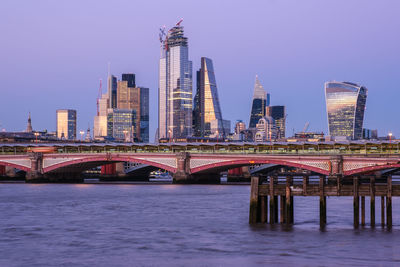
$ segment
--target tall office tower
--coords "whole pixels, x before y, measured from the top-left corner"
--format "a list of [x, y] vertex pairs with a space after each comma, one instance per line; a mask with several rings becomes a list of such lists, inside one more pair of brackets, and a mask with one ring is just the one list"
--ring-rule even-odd
[[76, 110], [64, 109], [63, 109], [55, 111], [57, 112], [57, 138], [62, 139], [71, 140], [75, 140], [76, 138], [76, 129], [77, 115]]
[[117, 108], [117, 77], [116, 77], [113, 75], [109, 75], [108, 78], [108, 94], [109, 104], [109, 108]]
[[25, 132], [30, 133], [32, 133], [33, 129], [32, 130], [31, 117], [31, 113], [29, 112], [27, 127]]
[[107, 124], [108, 137], [120, 141], [130, 142], [134, 140], [135, 136], [135, 128], [136, 114], [135, 110], [129, 109], [111, 109], [107, 115]]
[[127, 110], [135, 110], [136, 114], [135, 123], [135, 127], [133, 135], [138, 140], [144, 142], [149, 142], [149, 89], [142, 87], [136, 87], [134, 74], [122, 74], [122, 81], [117, 81], [117, 108]]
[[106, 93], [102, 95], [102, 96], [98, 101], [98, 113], [95, 117], [94, 120], [94, 124], [93, 135], [95, 139], [101, 139], [107, 136], [107, 109], [108, 111], [110, 101], [109, 100], [109, 95], [110, 94]]
[[350, 82], [339, 82], [333, 81], [325, 83], [325, 93], [328, 121], [329, 135], [334, 136], [344, 136], [355, 140], [362, 138], [362, 133], [364, 114], [366, 104], [367, 92], [367, 88]]
[[260, 82], [257, 75], [256, 74], [255, 82], [252, 106], [249, 124], [249, 128], [255, 128], [260, 118], [264, 117], [266, 113], [266, 107], [269, 106], [270, 102], [270, 95], [266, 93], [266, 92]]
[[201, 127], [201, 117], [200, 105], [201, 107], [200, 98], [200, 89], [199, 91], [200, 85], [200, 71], [197, 71], [196, 74], [196, 88], [197, 88], [193, 103], [193, 112], [192, 116], [193, 122], [193, 136], [197, 137], [201, 137], [202, 136]]
[[161, 56], [159, 64], [159, 138], [185, 138], [192, 135], [192, 63], [188, 58], [188, 39], [184, 35], [184, 30], [179, 21], [174, 27], [169, 30], [167, 35], [163, 34], [165, 29], [163, 29], [160, 35], [161, 49]]
[[285, 138], [285, 131], [286, 127], [285, 125], [286, 119], [285, 106], [268, 106], [266, 109], [266, 115], [272, 117], [275, 123], [277, 133], [276, 134], [276, 138], [280, 139], [281, 138]]
[[[224, 125], [218, 95], [216, 81], [212, 60], [203, 56], [201, 59], [201, 67], [197, 73], [197, 88], [195, 97], [194, 122], [195, 120], [194, 128], [198, 134], [199, 131], [201, 137], [208, 137], [216, 134], [219, 136], [227, 136], [229, 133]], [[217, 121], [213, 123], [214, 128], [210, 126], [213, 121]], [[226, 127], [229, 122], [224, 122]], [[229, 131], [230, 129], [230, 121], [229, 123]]]
[[135, 76], [135, 74], [131, 73], [127, 73], [129, 74], [122, 74], [122, 81], [126, 81], [129, 88], [130, 87], [136, 87]]

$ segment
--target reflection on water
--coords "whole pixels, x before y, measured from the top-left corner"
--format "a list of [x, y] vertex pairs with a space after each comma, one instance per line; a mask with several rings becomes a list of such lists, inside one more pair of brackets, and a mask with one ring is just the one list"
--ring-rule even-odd
[[[397, 265], [400, 260], [400, 201], [395, 197], [393, 201], [393, 231], [389, 232], [379, 226], [374, 229], [368, 227], [353, 231], [352, 198], [328, 198], [328, 225], [324, 231], [319, 230], [319, 199], [314, 197], [295, 197], [295, 225], [291, 227], [279, 225], [248, 225], [249, 186], [203, 185], [78, 185], [61, 184], [47, 185], [0, 184], [0, 266], [88, 266], [177, 265], [181, 266], [192, 265], [208, 266], [289, 265], [303, 266], [316, 265]], [[380, 222], [380, 211], [377, 203], [376, 220]], [[367, 209], [367, 222], [369, 218]]]

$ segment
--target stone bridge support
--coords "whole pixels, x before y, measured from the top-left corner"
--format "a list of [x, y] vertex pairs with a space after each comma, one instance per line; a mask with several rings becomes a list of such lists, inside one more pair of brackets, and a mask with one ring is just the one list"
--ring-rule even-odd
[[191, 178], [190, 163], [190, 153], [186, 152], [181, 152], [176, 155], [177, 164], [177, 171], [174, 173], [173, 178], [174, 183], [190, 183]]
[[27, 172], [26, 177], [26, 181], [29, 182], [35, 181], [39, 180], [43, 178], [43, 168], [42, 170], [43, 164], [43, 154], [39, 152], [33, 152], [28, 154], [31, 161], [31, 170]]

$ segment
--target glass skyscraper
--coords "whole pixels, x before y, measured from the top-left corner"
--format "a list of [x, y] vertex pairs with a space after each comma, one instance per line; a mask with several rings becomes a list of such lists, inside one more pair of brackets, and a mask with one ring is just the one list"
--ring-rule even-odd
[[345, 136], [355, 140], [362, 138], [362, 133], [364, 114], [366, 104], [367, 92], [367, 88], [350, 82], [338, 82], [334, 81], [325, 83], [325, 93], [329, 133], [330, 136]]
[[255, 128], [259, 120], [259, 119], [263, 118], [266, 114], [266, 107], [269, 106], [270, 102], [270, 95], [266, 93], [266, 92], [260, 82], [257, 75], [256, 74], [255, 82], [252, 106], [249, 124], [249, 128]]
[[[195, 136], [208, 137], [216, 133], [220, 136], [225, 136], [229, 134], [223, 127], [224, 123], [222, 118], [222, 114], [219, 101], [215, 75], [212, 60], [203, 56], [201, 59], [201, 67], [199, 71], [197, 71], [197, 87], [194, 104], [193, 122]], [[212, 121], [216, 120], [218, 121], [213, 123], [216, 127], [211, 127]]]
[[109, 113], [107, 115], [107, 127], [108, 137], [116, 140], [128, 142], [133, 140], [135, 137], [134, 133], [135, 129], [136, 111], [131, 109], [114, 109]]
[[169, 30], [165, 38], [160, 37], [161, 45], [161, 56], [159, 64], [159, 125], [158, 129], [159, 133], [159, 138], [185, 138], [192, 135], [192, 63], [188, 58], [188, 39], [184, 35], [183, 27], [178, 22], [174, 27]]
[[57, 138], [62, 139], [71, 140], [75, 140], [76, 138], [76, 129], [77, 115], [76, 110], [64, 109], [62, 110], [58, 110], [56, 111], [57, 115]]
[[266, 115], [271, 117], [274, 121], [276, 128], [276, 138], [280, 139], [281, 138], [285, 138], [286, 121], [286, 117], [285, 106], [268, 106], [266, 109]]

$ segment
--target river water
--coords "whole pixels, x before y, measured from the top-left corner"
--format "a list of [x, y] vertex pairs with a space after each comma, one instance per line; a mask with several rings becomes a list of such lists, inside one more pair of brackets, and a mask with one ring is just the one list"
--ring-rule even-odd
[[[0, 266], [263, 266], [267, 265], [298, 266], [400, 266], [400, 200], [393, 198], [393, 230], [389, 232], [378, 225], [373, 231], [369, 227], [354, 230], [352, 223], [352, 198], [327, 198], [328, 225], [324, 232], [319, 230], [319, 199], [312, 197], [295, 197], [295, 225], [290, 228], [265, 225], [249, 226], [248, 220], [250, 186], [228, 185], [158, 185], [42, 184], [0, 184]], [[380, 222], [380, 212], [377, 200], [377, 222]], [[367, 210], [367, 223], [369, 218]]]

